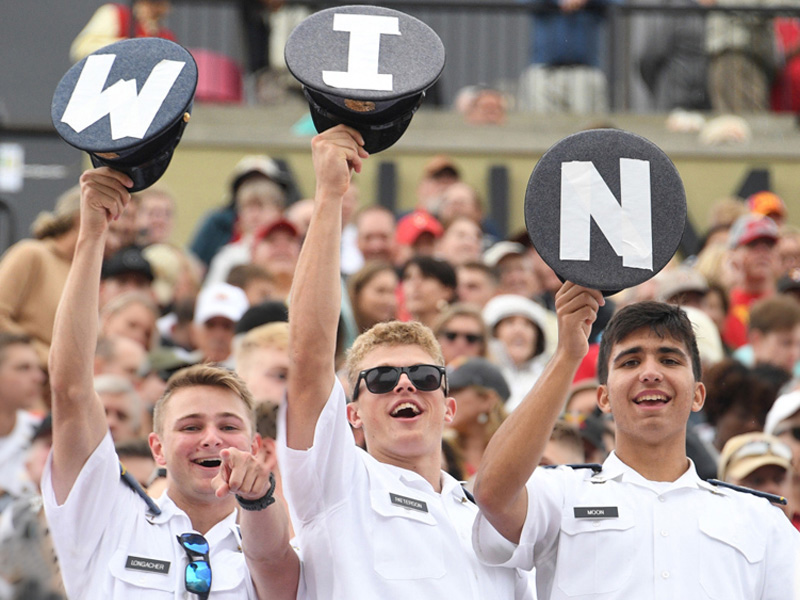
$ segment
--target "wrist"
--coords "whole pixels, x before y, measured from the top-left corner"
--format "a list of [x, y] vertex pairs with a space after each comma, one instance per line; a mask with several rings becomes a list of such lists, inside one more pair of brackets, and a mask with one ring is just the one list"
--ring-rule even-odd
[[273, 495], [276, 485], [274, 474], [270, 471], [269, 478], [270, 486], [265, 495], [260, 498], [253, 500], [246, 499], [237, 494], [235, 497], [240, 507], [245, 510], [250, 511], [259, 511], [265, 509], [275, 502], [275, 499]]

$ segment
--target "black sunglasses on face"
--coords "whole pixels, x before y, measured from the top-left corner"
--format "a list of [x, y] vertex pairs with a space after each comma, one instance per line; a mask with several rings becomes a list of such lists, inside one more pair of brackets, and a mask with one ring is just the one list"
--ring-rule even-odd
[[202, 535], [195, 533], [184, 533], [176, 537], [186, 553], [190, 561], [185, 570], [185, 586], [187, 591], [196, 595], [202, 600], [208, 600], [211, 586], [212, 576], [209, 559], [209, 544]]
[[[357, 400], [361, 381], [365, 382], [367, 389], [373, 394], [383, 394], [391, 392], [396, 386], [402, 373], [405, 373], [416, 389], [420, 391], [433, 391], [441, 387], [446, 371], [444, 367], [436, 365], [421, 364], [405, 367], [381, 366], [363, 370], [359, 374], [353, 394], [353, 401]], [[445, 381], [445, 395], [447, 395], [447, 390]]]
[[463, 337], [467, 342], [468, 344], [473, 345], [483, 341], [483, 336], [479, 334], [465, 333], [453, 331], [448, 330], [441, 333], [448, 341], [453, 342], [459, 337]]

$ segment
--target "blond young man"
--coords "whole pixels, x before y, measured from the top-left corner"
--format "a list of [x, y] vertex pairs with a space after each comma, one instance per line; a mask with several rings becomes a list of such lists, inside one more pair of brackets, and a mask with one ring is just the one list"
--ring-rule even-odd
[[[334, 372], [340, 290], [341, 203], [350, 182], [351, 169], [359, 172], [366, 155], [360, 133], [339, 125], [313, 138], [312, 153], [317, 180], [315, 209], [295, 275], [290, 306], [290, 367], [287, 399], [279, 423], [279, 461], [297, 535], [304, 554], [305, 581], [311, 598], [383, 599], [434, 598], [469, 598], [482, 600], [529, 597], [526, 579], [515, 570], [485, 568], [479, 564], [468, 542], [476, 510], [457, 481], [441, 470], [442, 430], [455, 413], [455, 401], [447, 393], [441, 350], [431, 331], [419, 323], [382, 323], [357, 338], [348, 358], [348, 378], [353, 388], [353, 401], [346, 405], [345, 393]], [[364, 431], [368, 453], [356, 446], [349, 425]]]
[[[87, 171], [81, 177], [80, 233], [75, 256], [57, 314], [50, 360], [52, 389], [53, 447], [43, 478], [43, 497], [68, 596], [81, 599], [160, 598], [295, 598], [299, 579], [299, 561], [288, 542], [288, 530], [284, 512], [271, 506], [270, 470], [275, 458], [267, 456], [255, 431], [251, 397], [241, 380], [227, 370], [203, 364], [175, 374], [154, 412], [154, 431], [148, 438], [157, 464], [167, 469], [167, 491], [153, 504], [120, 481], [120, 466], [108, 430], [102, 404], [92, 386], [92, 362], [97, 336], [98, 294], [103, 249], [110, 222], [121, 214], [131, 197], [126, 188], [133, 184], [127, 176], [106, 167]], [[245, 509], [237, 519], [237, 504]]]

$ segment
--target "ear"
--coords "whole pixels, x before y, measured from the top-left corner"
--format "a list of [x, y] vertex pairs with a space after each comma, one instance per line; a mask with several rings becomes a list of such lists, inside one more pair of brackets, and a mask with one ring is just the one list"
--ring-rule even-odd
[[156, 463], [159, 467], [166, 467], [166, 459], [163, 452], [163, 445], [157, 433], [151, 432], [148, 437], [148, 442], [153, 456]]
[[705, 400], [706, 396], [706, 388], [702, 382], [696, 382], [695, 385], [694, 397], [691, 408], [692, 412], [697, 412], [701, 410], [704, 405]]
[[350, 424], [353, 428], [358, 429], [362, 428], [363, 424], [360, 418], [358, 411], [358, 402], [354, 401], [347, 404], [346, 406], [347, 418]]
[[456, 402], [455, 398], [451, 397], [445, 397], [445, 415], [444, 417], [445, 423], [450, 423], [453, 421], [456, 411]]
[[611, 414], [611, 407], [609, 398], [608, 394], [608, 390], [606, 385], [600, 385], [597, 389], [597, 404], [603, 413]]

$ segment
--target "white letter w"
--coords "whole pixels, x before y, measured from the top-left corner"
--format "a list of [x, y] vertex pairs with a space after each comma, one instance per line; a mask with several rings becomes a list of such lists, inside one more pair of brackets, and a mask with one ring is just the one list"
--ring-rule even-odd
[[115, 140], [127, 137], [142, 139], [153, 121], [176, 80], [185, 65], [183, 61], [163, 60], [154, 67], [138, 95], [136, 80], [119, 80], [108, 88], [103, 90], [116, 56], [112, 54], [88, 56], [61, 120], [79, 133], [107, 115], [110, 115], [111, 138]]

